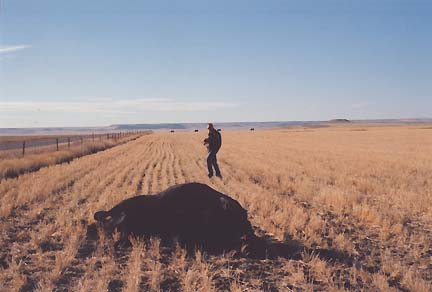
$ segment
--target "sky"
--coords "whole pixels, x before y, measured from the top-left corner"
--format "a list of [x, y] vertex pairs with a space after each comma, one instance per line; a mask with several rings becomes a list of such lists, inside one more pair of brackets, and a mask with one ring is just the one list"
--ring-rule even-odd
[[338, 118], [359, 119], [432, 118], [432, 1], [400, 0], [352, 0], [280, 1], [272, 0], [164, 1], [118, 1], [0, 0], [0, 128], [29, 127], [101, 126], [130, 123], [274, 121], [326, 120]]

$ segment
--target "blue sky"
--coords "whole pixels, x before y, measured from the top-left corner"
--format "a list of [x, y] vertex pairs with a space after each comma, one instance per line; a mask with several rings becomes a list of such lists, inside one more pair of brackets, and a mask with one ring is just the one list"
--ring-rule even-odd
[[0, 127], [77, 126], [99, 126], [120, 123], [194, 122], [306, 120], [432, 117], [432, 1], [369, 0], [313, 1], [161, 1], [86, 1], [2, 0], [0, 19]]

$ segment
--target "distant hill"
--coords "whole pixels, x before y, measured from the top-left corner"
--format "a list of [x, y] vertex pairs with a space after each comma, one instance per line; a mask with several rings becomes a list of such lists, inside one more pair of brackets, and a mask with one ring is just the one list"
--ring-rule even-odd
[[[322, 122], [308, 121], [273, 121], [269, 122], [232, 122], [214, 123], [216, 128], [227, 129], [247, 129], [251, 127], [259, 129], [268, 128], [280, 128], [292, 126], [319, 126]], [[162, 123], [160, 124], [123, 124], [111, 125], [110, 128], [120, 130], [167, 130], [169, 129], [178, 130], [205, 129], [208, 123]]]
[[332, 123], [350, 123], [351, 121], [347, 119], [333, 119], [328, 122]]
[[[167, 123], [151, 124], [147, 123], [145, 124], [117, 124], [104, 127], [51, 127], [29, 128], [0, 128], [0, 136], [7, 136], [36, 135], [54, 135], [77, 134], [104, 133], [126, 131], [148, 130], [159, 131], [169, 130], [188, 131], [196, 129], [201, 130], [206, 128], [207, 123]], [[336, 119], [328, 121], [281, 121], [259, 122], [234, 122], [214, 123], [215, 127], [224, 130], [237, 130], [254, 128], [257, 129], [283, 128], [297, 126], [311, 128], [328, 127], [330, 123], [361, 123], [384, 124], [425, 124], [432, 123], [432, 119], [390, 119], [360, 120]]]

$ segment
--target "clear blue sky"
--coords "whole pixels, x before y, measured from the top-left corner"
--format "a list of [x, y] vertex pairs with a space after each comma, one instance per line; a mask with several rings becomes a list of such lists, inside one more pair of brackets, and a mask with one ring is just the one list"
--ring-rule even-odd
[[3, 0], [0, 17], [0, 127], [61, 126], [90, 126], [122, 123], [195, 122], [301, 120], [392, 118], [432, 117], [432, 1], [397, 0], [283, 1], [204, 1], [115, 1]]

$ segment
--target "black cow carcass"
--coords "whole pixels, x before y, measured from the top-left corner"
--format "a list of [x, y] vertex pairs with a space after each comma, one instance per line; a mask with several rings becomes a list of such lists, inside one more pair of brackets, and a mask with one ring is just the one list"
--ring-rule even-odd
[[143, 237], [158, 236], [164, 241], [175, 239], [181, 244], [191, 247], [199, 247], [211, 251], [227, 250], [235, 248], [241, 245], [243, 240], [254, 237], [254, 233], [247, 216], [247, 211], [235, 200], [228, 196], [213, 189], [205, 184], [195, 183], [188, 183], [173, 186], [158, 194], [152, 195], [142, 195], [127, 199], [121, 202], [108, 211], [99, 211], [94, 214], [94, 219], [99, 222], [108, 233], [116, 230], [120, 233], [122, 238], [126, 238], [130, 235]]

